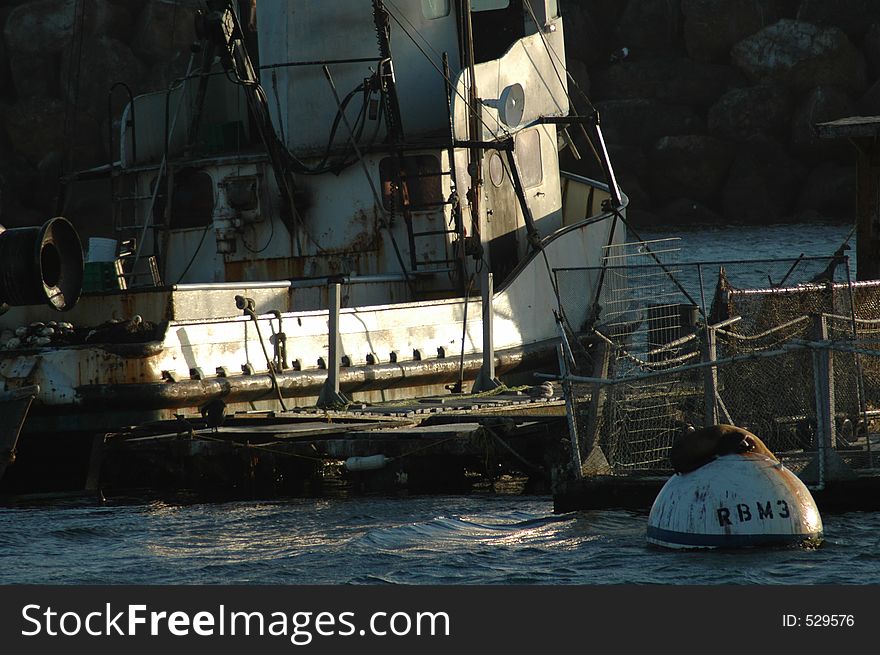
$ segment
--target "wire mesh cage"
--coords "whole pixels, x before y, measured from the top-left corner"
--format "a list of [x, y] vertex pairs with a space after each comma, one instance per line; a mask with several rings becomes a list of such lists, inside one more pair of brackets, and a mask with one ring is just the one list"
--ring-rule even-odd
[[[568, 388], [583, 473], [621, 475], [671, 472], [668, 453], [677, 436], [690, 427], [719, 422], [743, 426], [758, 435], [787, 465], [806, 476], [874, 467], [873, 451], [880, 450], [880, 441], [873, 441], [875, 422], [880, 415], [880, 283], [853, 282], [846, 257], [807, 258], [711, 263], [679, 263], [677, 249], [671, 244], [627, 244], [608, 254], [604, 269], [557, 269], [555, 273], [563, 304], [561, 315], [587, 315], [584, 325], [566, 327], [574, 335]], [[600, 290], [593, 299], [577, 295], [584, 279], [598, 280]], [[824, 466], [833, 455], [836, 468]]]

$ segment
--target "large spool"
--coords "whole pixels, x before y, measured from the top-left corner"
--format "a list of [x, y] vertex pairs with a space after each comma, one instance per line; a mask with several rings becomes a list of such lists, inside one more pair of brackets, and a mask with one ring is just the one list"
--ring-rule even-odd
[[81, 293], [83, 278], [83, 257], [80, 239], [73, 225], [64, 217], [56, 217], [49, 220], [41, 226], [7, 229], [0, 227], [0, 313], [5, 305], [18, 306], [46, 304], [59, 311], [69, 310], [75, 305]]

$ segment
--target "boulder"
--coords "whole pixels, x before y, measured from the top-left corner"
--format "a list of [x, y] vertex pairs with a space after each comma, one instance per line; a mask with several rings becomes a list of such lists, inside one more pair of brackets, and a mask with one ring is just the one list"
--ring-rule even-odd
[[726, 220], [739, 223], [771, 223], [789, 216], [796, 202], [805, 173], [804, 166], [790, 156], [778, 141], [763, 135], [756, 135], [739, 145], [723, 189], [722, 200], [723, 213]]
[[7, 227], [18, 227], [30, 224], [30, 214], [25, 211], [23, 201], [27, 198], [36, 194], [39, 190], [39, 179], [36, 169], [27, 162], [13, 150], [13, 145], [8, 138], [6, 133], [0, 128], [0, 225]]
[[57, 97], [59, 93], [57, 74], [57, 63], [53, 55], [42, 56], [27, 54], [22, 54], [9, 50], [9, 64], [11, 88], [10, 97], [15, 96], [17, 98], [38, 96]]
[[731, 51], [733, 63], [738, 67], [754, 82], [782, 84], [799, 91], [806, 91], [817, 85], [837, 84], [859, 94], [866, 86], [864, 58], [839, 27], [819, 27], [808, 23], [787, 19], [783, 19], [737, 43]]
[[683, 57], [652, 57], [621, 61], [595, 73], [593, 81], [594, 93], [606, 99], [643, 98], [654, 98], [667, 102], [691, 105], [708, 105], [727, 90], [745, 84], [742, 74], [731, 66], [695, 62]]
[[851, 116], [857, 113], [855, 104], [849, 95], [839, 87], [829, 86], [818, 86], [810, 91], [794, 112], [791, 130], [791, 140], [793, 151], [798, 154], [819, 159], [832, 157], [845, 161], [852, 157], [851, 146], [840, 140], [819, 139], [815, 133], [814, 124]]
[[11, 82], [11, 73], [9, 59], [5, 45], [5, 41], [1, 31], [0, 34], [0, 97], [6, 98], [10, 95], [8, 88]]
[[704, 135], [682, 135], [663, 137], [657, 141], [649, 155], [650, 192], [655, 202], [665, 204], [677, 198], [685, 197], [704, 203], [711, 203], [718, 198], [733, 157], [733, 149], [726, 143], [713, 137]]
[[606, 63], [612, 50], [611, 39], [614, 23], [602, 26], [600, 13], [592, 10], [582, 2], [566, 5], [564, 15], [564, 30], [566, 55], [569, 62], [573, 56], [590, 64]]
[[73, 42], [74, 29], [82, 27], [84, 35], [103, 35], [127, 41], [131, 35], [131, 15], [127, 7], [104, 0], [35, 0], [18, 5], [10, 12], [5, 25], [4, 32], [8, 48], [18, 55], [45, 55], [62, 51]]
[[681, 9], [684, 17], [683, 32], [687, 52], [692, 59], [705, 62], [716, 61], [726, 61], [729, 57], [731, 47], [737, 42], [758, 31], [782, 17], [775, 2], [755, 2], [755, 0], [682, 0]]
[[[94, 165], [106, 161], [102, 137], [97, 120], [82, 112], [76, 113], [75, 120], [73, 114], [60, 99], [39, 98], [25, 98], [20, 100], [8, 110], [6, 121], [7, 130], [14, 150], [26, 159], [33, 166], [44, 160], [49, 153], [59, 148], [67, 140], [67, 148], [72, 155], [70, 159], [74, 168]], [[68, 121], [72, 123], [68, 130], [65, 125]]]
[[707, 120], [709, 133], [718, 137], [738, 141], [745, 140], [757, 133], [780, 134], [789, 123], [793, 110], [793, 101], [791, 93], [782, 86], [765, 84], [750, 87], [731, 89], [719, 98], [709, 110]]
[[686, 225], [707, 225], [723, 223], [725, 218], [705, 205], [689, 198], [678, 198], [665, 206], [660, 210], [659, 215], [663, 222], [667, 224]]
[[642, 149], [636, 146], [632, 146], [616, 144], [608, 144], [609, 157], [616, 172], [621, 175], [624, 170], [638, 177], [644, 177], [648, 170], [648, 157]]
[[671, 51], [680, 52], [684, 50], [681, 31], [681, 0], [628, 0], [617, 27], [617, 34], [619, 43], [635, 51]]
[[873, 80], [880, 78], [880, 22], [871, 25], [864, 38], [862, 46], [862, 52], [865, 57], [867, 65], [868, 79]]
[[[107, 94], [114, 83], [120, 81], [129, 84], [135, 94], [148, 90], [144, 85], [146, 76], [144, 67], [126, 44], [108, 37], [97, 37], [85, 41], [81, 50], [72, 46], [63, 54], [61, 68], [61, 82], [62, 92], [70, 102], [77, 102], [78, 109], [91, 111], [97, 118], [105, 119], [107, 111]], [[79, 57], [78, 65], [72, 65], [71, 57]]]
[[629, 203], [627, 213], [629, 215], [630, 208], [641, 210], [649, 210], [652, 206], [652, 202], [641, 181], [638, 176], [630, 174], [626, 172], [622, 172], [618, 177], [618, 184], [621, 190], [628, 199]]
[[802, 0], [797, 15], [797, 20], [824, 26], [834, 26], [846, 32], [849, 37], [856, 41], [860, 40], [870, 25], [874, 22], [880, 20], [880, 4], [875, 0], [822, 0]]
[[584, 96], [590, 97], [592, 84], [588, 68], [584, 62], [577, 58], [567, 57], [566, 60], [567, 66], [567, 70], [574, 82], [573, 84], [571, 79], [568, 80], [569, 94], [573, 100], [575, 105], [582, 108], [586, 103]]
[[193, 2], [181, 2], [170, 0], [149, 0], [144, 6], [138, 18], [136, 31], [132, 44], [134, 52], [149, 63], [156, 63], [168, 59], [181, 50], [187, 50], [196, 39], [194, 31], [194, 17]]
[[873, 116], [880, 115], [880, 80], [877, 80], [860, 99], [857, 104], [857, 111], [858, 115], [867, 116]]
[[607, 141], [614, 144], [650, 146], [663, 136], [686, 134], [699, 134], [705, 132], [705, 124], [702, 118], [690, 107], [683, 105], [671, 105], [648, 99], [626, 99], [599, 102], [595, 104], [602, 118], [602, 125]]
[[823, 216], [831, 219], [853, 221], [856, 214], [856, 170], [853, 164], [844, 165], [832, 162], [823, 162], [811, 170], [804, 183], [797, 202], [797, 210], [802, 211], [814, 211]]

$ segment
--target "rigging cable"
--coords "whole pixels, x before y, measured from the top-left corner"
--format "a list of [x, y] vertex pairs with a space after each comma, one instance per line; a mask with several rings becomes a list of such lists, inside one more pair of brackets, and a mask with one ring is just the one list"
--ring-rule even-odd
[[[76, 131], [76, 123], [79, 101], [81, 69], [81, 64], [83, 55], [84, 25], [86, 8], [85, 3], [80, 0], [76, 0], [74, 7], [74, 30], [71, 43], [71, 57], [68, 63], [68, 76], [65, 100], [64, 128], [64, 150], [61, 161], [61, 169], [59, 177], [63, 177], [65, 170], [72, 167], [73, 161], [73, 136]], [[56, 213], [60, 215], [64, 213], [66, 202], [65, 184], [58, 189], [56, 200]], [[71, 86], [75, 87], [71, 94]], [[74, 64], [76, 73], [74, 75]]]
[[[567, 79], [571, 82], [581, 95], [586, 102], [589, 113], [596, 113], [595, 108], [591, 101], [565, 66], [558, 54], [549, 44], [543, 32], [543, 28], [539, 23], [531, 5], [531, 0], [523, 0], [524, 4], [527, 8], [550, 59], [551, 65], [561, 85], [565, 89], [565, 94], [572, 106], [576, 108], [574, 100], [568, 91], [556, 64], [557, 61], [561, 64]], [[579, 125], [580, 129], [592, 151], [597, 161], [601, 166], [602, 161], [594, 143], [587, 133], [581, 122]]]
[[[437, 72], [450, 86], [455, 93], [465, 104], [466, 108], [470, 109], [471, 105], [469, 100], [461, 93], [453, 82], [432, 59], [409, 32], [397, 16], [388, 10], [388, 15], [395, 21], [405, 34]], [[430, 44], [430, 43], [408, 19], [404, 18], [411, 26], [414, 32], [416, 32], [435, 54], [438, 54]], [[498, 124], [498, 128], [504, 132], [505, 136], [509, 137], [511, 135], [496, 116], [495, 120]], [[490, 133], [494, 133], [493, 128], [489, 126], [481, 116], [480, 121], [483, 125]], [[399, 12], [401, 11], [389, 0], [385, 1]]]

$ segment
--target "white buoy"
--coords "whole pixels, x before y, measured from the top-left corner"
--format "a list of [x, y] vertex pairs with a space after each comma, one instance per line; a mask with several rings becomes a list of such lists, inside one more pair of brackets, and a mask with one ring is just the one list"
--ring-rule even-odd
[[822, 520], [810, 491], [794, 474], [773, 458], [757, 451], [721, 455], [691, 472], [678, 473], [668, 480], [655, 499], [648, 518], [647, 541], [652, 544], [675, 549], [717, 548], [794, 545], [819, 541], [823, 532]]
[[358, 471], [377, 470], [385, 467], [391, 460], [383, 454], [370, 456], [350, 457], [344, 461], [345, 468], [350, 471]]

